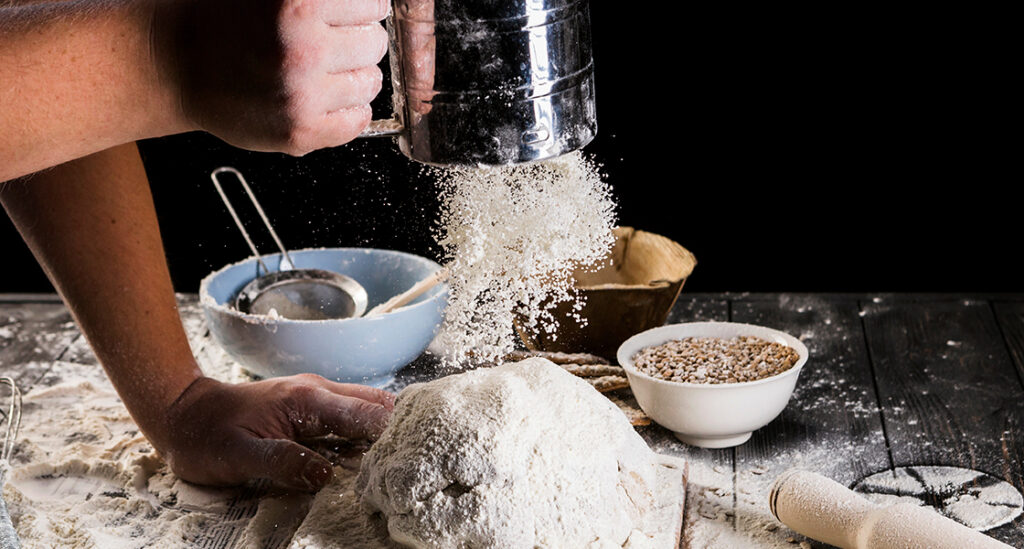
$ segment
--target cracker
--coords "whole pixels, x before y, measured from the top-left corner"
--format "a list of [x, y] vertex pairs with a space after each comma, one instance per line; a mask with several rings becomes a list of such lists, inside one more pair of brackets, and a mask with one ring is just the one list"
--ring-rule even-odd
[[625, 376], [625, 372], [620, 366], [600, 364], [564, 364], [560, 366], [575, 376], [584, 377], [617, 376], [621, 377]]
[[611, 375], [593, 378], [585, 378], [589, 383], [595, 387], [598, 391], [603, 393], [629, 387], [628, 379], [625, 376]]
[[608, 365], [609, 361], [599, 356], [587, 353], [570, 353], [538, 351], [513, 351], [504, 357], [504, 361], [519, 361], [535, 357], [544, 358], [556, 364], [595, 364]]

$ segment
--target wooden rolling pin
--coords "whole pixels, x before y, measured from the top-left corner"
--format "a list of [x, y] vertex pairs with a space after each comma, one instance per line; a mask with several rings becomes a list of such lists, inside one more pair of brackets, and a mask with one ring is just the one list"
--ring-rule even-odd
[[770, 491], [769, 502], [772, 515], [795, 531], [811, 538], [845, 549], [903, 549], [918, 548], [941, 549], [1003, 549], [1011, 547], [926, 508], [907, 503], [884, 507], [875, 504], [834, 481], [812, 472], [790, 469], [777, 478]]

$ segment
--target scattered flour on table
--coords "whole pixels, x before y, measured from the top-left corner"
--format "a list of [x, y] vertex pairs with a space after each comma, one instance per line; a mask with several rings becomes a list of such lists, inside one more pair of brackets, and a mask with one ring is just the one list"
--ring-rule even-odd
[[684, 536], [689, 549], [793, 549], [805, 542], [816, 548], [828, 547], [794, 532], [771, 515], [768, 502], [771, 485], [781, 473], [792, 467], [815, 471], [849, 486], [858, 474], [848, 468], [848, 461], [837, 465], [834, 456], [856, 454], [859, 446], [851, 441], [823, 441], [812, 447], [795, 448], [782, 445], [770, 455], [754, 459], [749, 456], [734, 468], [730, 450], [704, 450], [684, 445], [660, 429], [646, 429], [642, 432], [654, 452], [687, 456], [689, 470]]
[[550, 311], [558, 304], [578, 299], [569, 277], [575, 268], [589, 266], [603, 259], [615, 241], [611, 231], [616, 220], [609, 186], [602, 181], [595, 165], [578, 152], [549, 160], [525, 165], [436, 170], [442, 202], [437, 239], [443, 249], [451, 275], [449, 281], [450, 294], [441, 346], [450, 351], [449, 362], [456, 362], [472, 352], [477, 359], [493, 360], [512, 350], [516, 328], [553, 333], [559, 321]]
[[[38, 387], [24, 396], [22, 429], [13, 454], [3, 493], [23, 546], [27, 548], [150, 547], [175, 547], [192, 533], [207, 526], [201, 516], [161, 507], [160, 495], [168, 496], [175, 491], [174, 482], [149, 444], [141, 435], [99, 367], [90, 367], [68, 363], [57, 363], [54, 368], [66, 370], [67, 381], [51, 387]], [[77, 371], [96, 369], [99, 375], [76, 376]], [[200, 497], [206, 503], [210, 498]]]
[[1000, 479], [974, 470], [948, 466], [914, 466], [885, 471], [866, 477], [855, 486], [855, 490], [871, 501], [881, 505], [891, 505], [905, 503], [928, 507], [971, 528], [984, 531], [1011, 522], [1021, 515], [1024, 498], [1014, 486]]
[[[238, 491], [198, 487], [176, 479], [138, 429], [99, 366], [58, 361], [44, 380], [24, 395], [22, 428], [7, 470], [3, 494], [23, 548], [57, 549], [114, 548], [176, 548], [195, 545], [210, 539], [254, 539], [259, 530], [274, 530], [248, 513], [238, 513]], [[281, 499], [270, 497], [258, 502], [260, 510], [273, 508]], [[274, 515], [273, 522], [284, 522], [283, 518]], [[259, 537], [266, 541], [272, 532]], [[302, 510], [296, 501], [295, 510]]]
[[368, 509], [383, 515], [392, 538], [413, 548], [459, 549], [466, 547], [518, 548], [551, 547], [649, 547], [642, 525], [646, 516], [655, 511], [656, 457], [618, 409], [584, 381], [543, 359], [530, 359], [497, 367], [479, 369], [406, 388], [399, 397], [390, 426], [364, 457], [355, 489]]

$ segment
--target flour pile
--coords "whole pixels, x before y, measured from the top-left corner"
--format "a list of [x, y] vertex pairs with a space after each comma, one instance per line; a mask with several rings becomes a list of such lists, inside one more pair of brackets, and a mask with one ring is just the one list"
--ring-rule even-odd
[[355, 487], [367, 509], [382, 513], [393, 540], [412, 547], [446, 548], [489, 547], [508, 549], [542, 547], [644, 547], [652, 544], [641, 529], [646, 515], [656, 510], [657, 458], [616, 407], [586, 383], [542, 358], [517, 363], [477, 370], [408, 387], [400, 395], [389, 427], [364, 458]]
[[559, 321], [550, 311], [558, 304], [578, 299], [569, 275], [578, 267], [592, 265], [604, 258], [613, 244], [614, 206], [608, 185], [601, 180], [595, 165], [578, 152], [546, 161], [519, 166], [468, 168], [438, 170], [442, 204], [437, 240], [443, 249], [451, 275], [447, 320], [439, 341], [452, 363], [472, 352], [477, 359], [493, 360], [512, 350], [516, 325], [524, 330], [553, 333]]

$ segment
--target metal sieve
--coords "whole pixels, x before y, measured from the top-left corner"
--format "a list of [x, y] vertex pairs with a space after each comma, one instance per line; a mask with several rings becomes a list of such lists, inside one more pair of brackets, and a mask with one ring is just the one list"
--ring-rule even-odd
[[554, 157], [582, 148], [594, 138], [597, 130], [589, 3], [585, 0], [392, 0], [387, 23], [390, 37], [389, 52], [393, 89], [393, 119], [373, 121], [361, 136], [397, 136], [400, 150], [411, 159], [428, 164], [469, 166], [520, 164]]
[[[258, 262], [257, 277], [242, 288], [235, 299], [235, 308], [244, 313], [282, 317], [293, 320], [315, 320], [340, 319], [360, 316], [365, 312], [368, 302], [368, 296], [364, 288], [352, 278], [330, 271], [319, 269], [296, 269], [295, 265], [244, 177], [238, 170], [230, 167], [219, 167], [210, 174], [217, 191]], [[281, 253], [278, 270], [272, 272], [267, 266], [224, 191], [219, 178], [223, 173], [231, 173], [236, 177], [248, 196]], [[260, 269], [265, 274], [260, 276]]]

